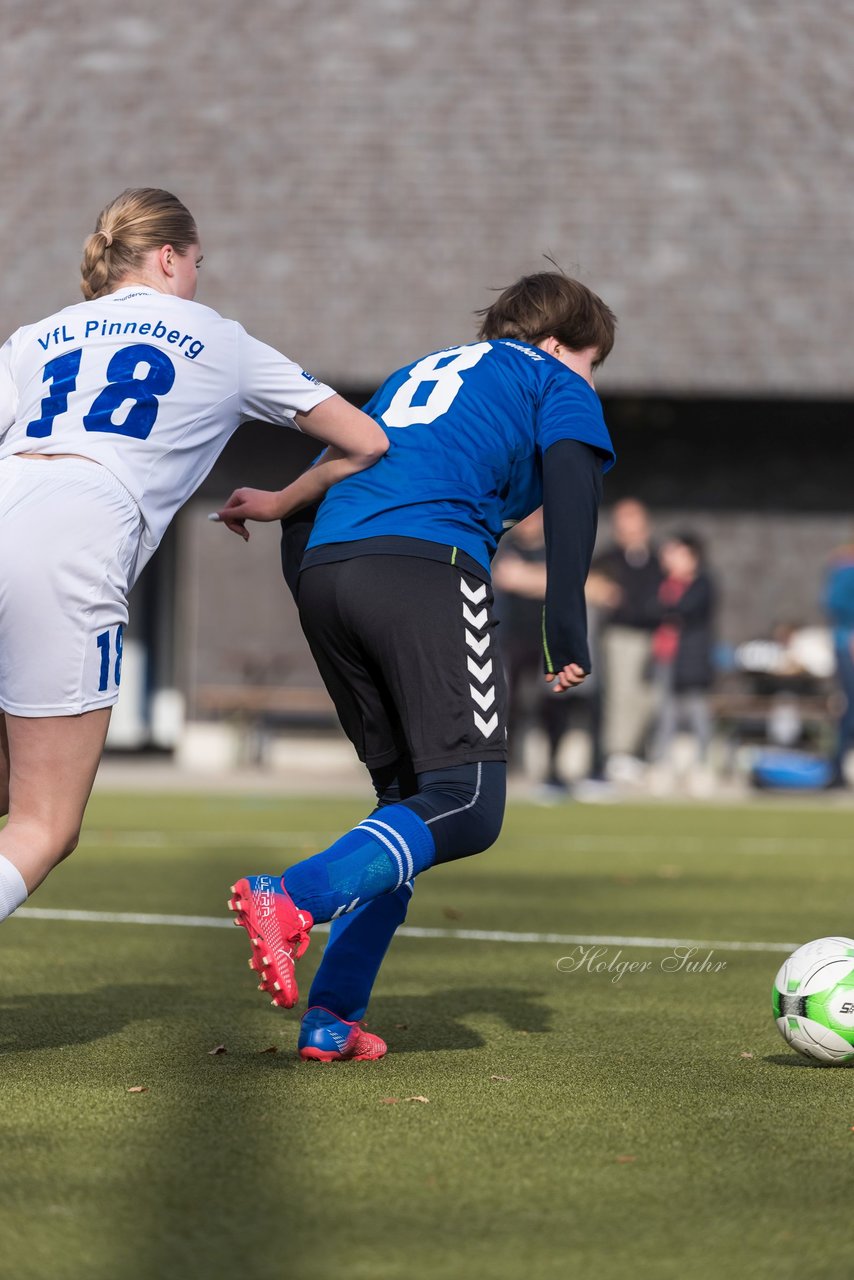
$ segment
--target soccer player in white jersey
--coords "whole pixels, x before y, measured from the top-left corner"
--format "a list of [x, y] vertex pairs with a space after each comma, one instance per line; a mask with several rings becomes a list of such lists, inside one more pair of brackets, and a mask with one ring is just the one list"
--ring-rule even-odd
[[[118, 690], [127, 593], [179, 507], [194, 493], [241, 420], [253, 418], [300, 429], [331, 446], [325, 462], [293, 483], [287, 500], [293, 510], [318, 499], [331, 484], [374, 463], [389, 447], [381, 427], [283, 355], [250, 336], [239, 324], [194, 301], [201, 251], [195, 221], [181, 202], [167, 191], [128, 189], [103, 210], [85, 246], [81, 267], [84, 301], [18, 330], [0, 351], [0, 814], [9, 813], [0, 835], [0, 921], [12, 913], [76, 844]], [[239, 493], [230, 506], [239, 514]]]

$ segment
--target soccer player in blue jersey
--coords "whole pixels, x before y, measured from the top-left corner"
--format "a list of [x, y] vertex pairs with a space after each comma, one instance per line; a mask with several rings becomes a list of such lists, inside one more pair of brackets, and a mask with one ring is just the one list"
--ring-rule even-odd
[[[615, 458], [592, 377], [613, 346], [615, 319], [608, 307], [585, 286], [557, 271], [522, 277], [483, 312], [478, 341], [432, 353], [391, 375], [364, 408], [389, 435], [390, 449], [374, 468], [339, 482], [321, 502], [313, 524], [286, 522], [282, 556], [296, 593], [303, 630], [348, 737], [370, 772], [379, 803], [371, 814], [327, 849], [277, 874], [247, 876], [234, 884], [229, 905], [253, 943], [251, 964], [275, 1004], [291, 1008], [298, 998], [293, 962], [305, 951], [313, 922], [332, 921], [330, 938], [309, 995], [299, 1041], [301, 1056], [323, 1060], [381, 1057], [387, 1046], [358, 1026], [391, 937], [404, 919], [416, 876], [432, 866], [486, 850], [500, 834], [505, 800], [506, 745], [504, 677], [495, 647], [490, 561], [503, 531], [543, 504], [548, 582], [542, 626], [545, 679], [562, 691], [580, 683], [589, 669], [584, 588], [594, 544], [603, 476]], [[234, 532], [244, 532], [243, 520], [278, 518], [277, 494], [238, 489], [220, 516]]]

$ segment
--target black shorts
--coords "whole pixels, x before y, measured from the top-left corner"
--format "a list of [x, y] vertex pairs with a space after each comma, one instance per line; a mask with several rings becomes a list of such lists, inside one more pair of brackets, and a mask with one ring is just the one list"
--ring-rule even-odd
[[301, 623], [316, 662], [344, 730], [369, 770], [408, 758], [417, 773], [469, 762], [506, 759], [506, 695], [504, 675], [496, 644], [492, 587], [457, 566], [428, 559], [397, 555], [367, 555], [305, 568], [300, 575], [298, 601]]

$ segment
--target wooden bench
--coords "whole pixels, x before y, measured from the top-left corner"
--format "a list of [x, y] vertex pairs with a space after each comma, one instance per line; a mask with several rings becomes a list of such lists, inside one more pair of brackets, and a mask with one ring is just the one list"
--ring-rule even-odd
[[250, 765], [267, 764], [271, 739], [276, 729], [309, 730], [326, 733], [340, 729], [335, 709], [326, 691], [321, 687], [295, 687], [271, 685], [229, 685], [205, 684], [197, 687], [190, 700], [191, 713], [198, 718], [228, 720], [235, 726], [243, 739], [242, 756]]
[[712, 714], [717, 722], [731, 722], [736, 721], [766, 723], [771, 716], [783, 706], [792, 707], [803, 723], [821, 725], [835, 721], [834, 692], [807, 695], [784, 692], [773, 694], [760, 694], [733, 692], [718, 692], [710, 694], [709, 703]]
[[206, 716], [238, 716], [250, 718], [270, 717], [284, 721], [317, 722], [324, 724], [337, 723], [334, 707], [324, 688], [294, 687], [271, 685], [231, 685], [205, 684], [197, 687], [191, 699], [191, 704], [195, 713]]
[[[738, 749], [743, 746], [783, 746], [806, 747], [824, 754], [830, 751], [839, 712], [837, 705], [838, 695], [829, 686], [826, 692], [810, 693], [781, 692], [760, 694], [747, 692], [725, 691], [710, 694], [709, 705], [718, 735], [725, 745], [725, 770], [730, 773], [734, 768]], [[791, 728], [797, 732], [790, 742], [781, 742], [773, 733], [775, 716], [792, 715]]]

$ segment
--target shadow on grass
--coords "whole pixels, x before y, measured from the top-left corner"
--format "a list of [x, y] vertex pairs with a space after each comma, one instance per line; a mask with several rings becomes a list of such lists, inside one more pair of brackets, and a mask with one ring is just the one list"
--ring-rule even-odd
[[175, 1010], [176, 997], [185, 989], [177, 985], [128, 984], [101, 987], [79, 994], [38, 992], [0, 998], [0, 1055], [70, 1047], [106, 1038], [134, 1023], [162, 1015], [164, 1007]]
[[470, 1020], [487, 1015], [500, 1021], [506, 1030], [519, 1033], [540, 1034], [550, 1030], [550, 1009], [544, 1005], [540, 994], [498, 987], [467, 988], [407, 997], [378, 996], [371, 1001], [364, 1025], [383, 1036], [394, 1054], [432, 1050], [467, 1050], [483, 1047], [487, 1042], [484, 1036], [470, 1024]]
[[793, 1054], [787, 1055], [765, 1055], [763, 1061], [771, 1065], [789, 1068], [814, 1069], [824, 1069], [831, 1065], [835, 1071], [841, 1067], [853, 1067], [854, 1063], [828, 1064], [810, 1060], [804, 1057], [798, 1057]]
[[[19, 994], [0, 998], [0, 1056], [71, 1047], [108, 1038], [133, 1024], [163, 1017], [166, 1010], [171, 1021], [184, 1013], [197, 1024], [199, 1016], [198, 997], [192, 989], [178, 984], [143, 984], [106, 985], [83, 993], [45, 993]], [[364, 1024], [384, 1037], [393, 1053], [473, 1049], [485, 1046], [487, 1038], [470, 1023], [485, 1016], [500, 1023], [504, 1031], [539, 1035], [550, 1030], [550, 1012], [540, 993], [493, 987], [448, 990], [404, 997], [378, 996], [372, 1001]], [[211, 1002], [211, 1023], [222, 1026], [222, 1011]], [[280, 1054], [279, 1067], [287, 1058]]]

